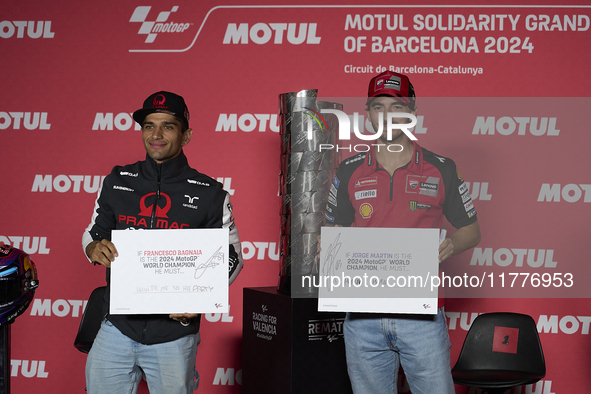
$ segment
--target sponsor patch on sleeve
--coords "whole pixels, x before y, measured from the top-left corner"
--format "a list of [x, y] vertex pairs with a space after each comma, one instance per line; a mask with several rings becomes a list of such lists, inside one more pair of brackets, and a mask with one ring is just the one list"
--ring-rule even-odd
[[335, 176], [333, 179], [333, 183], [332, 181], [333, 185], [335, 185], [337, 187], [339, 186], [340, 182], [340, 181], [336, 175]]
[[333, 183], [330, 188], [330, 189], [329, 193], [334, 196], [336, 197], [337, 195], [337, 189]]
[[472, 201], [468, 201], [470, 202], [464, 204], [465, 210], [467, 212], [468, 212], [473, 209], [474, 209], [474, 206]]
[[337, 207], [337, 200], [335, 196], [331, 194], [329, 194], [328, 199], [328, 203], [336, 207]]
[[460, 193], [460, 194], [464, 194], [468, 190], [466, 185], [465, 182], [461, 182], [463, 183], [458, 187], [458, 189]]
[[462, 203], [466, 203], [467, 201], [471, 200], [471, 197], [469, 193], [467, 192], [461, 195], [462, 201]]

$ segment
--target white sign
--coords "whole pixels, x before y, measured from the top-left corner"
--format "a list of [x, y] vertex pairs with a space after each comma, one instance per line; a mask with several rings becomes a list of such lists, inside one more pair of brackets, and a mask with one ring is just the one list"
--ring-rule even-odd
[[229, 230], [225, 229], [135, 230], [112, 230], [112, 241], [115, 245], [119, 255], [111, 265], [110, 314], [160, 314], [183, 313], [228, 313]]
[[[321, 238], [320, 271], [318, 277], [310, 278], [311, 285], [319, 289], [318, 311], [396, 313], [437, 314], [438, 282], [438, 261], [439, 229], [373, 228], [339, 227], [321, 227]], [[302, 286], [310, 286], [304, 276]]]

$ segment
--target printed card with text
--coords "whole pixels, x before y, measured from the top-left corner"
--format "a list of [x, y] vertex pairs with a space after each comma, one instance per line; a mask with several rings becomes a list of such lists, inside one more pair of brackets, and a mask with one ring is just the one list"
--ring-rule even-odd
[[[321, 236], [320, 274], [309, 281], [311, 285], [318, 288], [319, 299], [318, 311], [368, 312], [437, 314], [439, 270], [438, 254], [439, 238], [439, 229], [327, 227], [322, 227]], [[307, 285], [306, 278], [302, 278], [303, 286]]]
[[135, 231], [131, 230], [117, 230], [112, 232], [112, 241], [120, 254], [111, 265], [111, 281], [110, 314], [159, 314], [182, 313], [228, 313], [229, 230], [225, 229], [176, 229]]

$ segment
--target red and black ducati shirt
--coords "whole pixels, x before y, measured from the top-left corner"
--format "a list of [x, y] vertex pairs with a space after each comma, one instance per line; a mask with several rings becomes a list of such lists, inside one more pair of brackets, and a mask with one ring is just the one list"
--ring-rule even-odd
[[359, 154], [344, 161], [340, 164], [330, 189], [325, 217], [328, 223], [345, 226], [368, 227], [421, 228], [441, 228], [444, 215], [455, 228], [463, 227], [476, 221], [476, 212], [467, 187], [455, 164], [451, 159], [437, 155], [421, 147], [414, 141], [414, 150], [412, 160], [405, 166], [397, 169], [392, 176], [378, 164], [373, 151]]

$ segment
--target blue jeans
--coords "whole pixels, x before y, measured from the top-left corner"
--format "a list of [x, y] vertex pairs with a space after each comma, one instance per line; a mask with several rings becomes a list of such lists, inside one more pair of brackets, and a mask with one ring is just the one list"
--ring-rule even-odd
[[132, 340], [123, 334], [107, 320], [103, 320], [98, 334], [88, 355], [85, 372], [87, 389], [89, 394], [136, 393], [140, 381], [144, 373], [151, 394], [191, 394], [198, 386], [199, 378], [195, 368], [195, 362], [198, 345], [200, 341], [199, 333], [186, 336], [174, 341], [151, 345], [145, 345]]
[[347, 313], [344, 326], [347, 366], [349, 375], [354, 393], [390, 394], [397, 393], [397, 379], [399, 366], [402, 365], [411, 390], [413, 394], [455, 394], [454, 385], [451, 374], [450, 347], [451, 347], [443, 308], [439, 308], [437, 315], [397, 315], [354, 313]]

